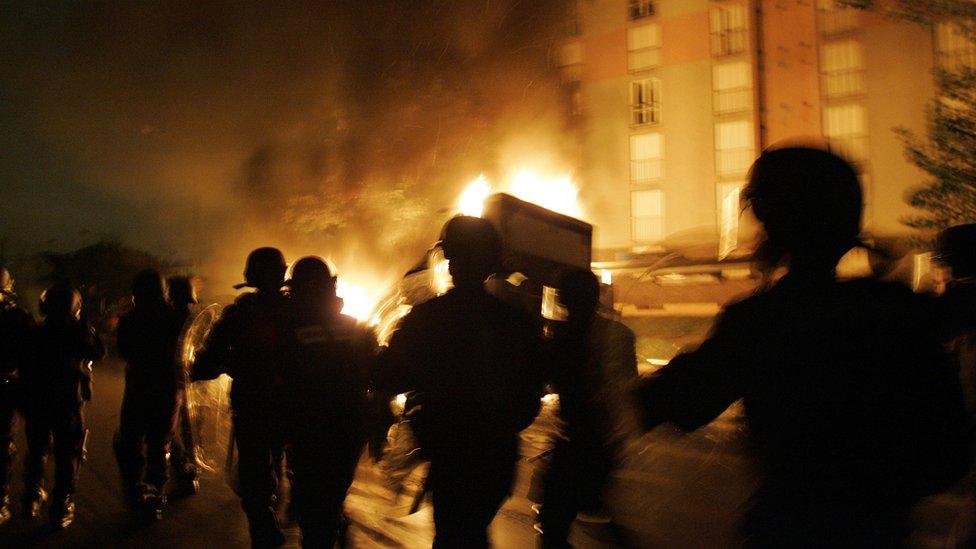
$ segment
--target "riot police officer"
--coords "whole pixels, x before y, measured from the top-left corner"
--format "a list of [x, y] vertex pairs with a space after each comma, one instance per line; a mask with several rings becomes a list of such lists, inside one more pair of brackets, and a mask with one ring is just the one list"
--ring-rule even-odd
[[232, 378], [231, 397], [235, 443], [238, 449], [238, 475], [242, 507], [248, 519], [252, 545], [256, 547], [274, 547], [283, 544], [283, 537], [275, 513], [278, 478], [283, 442], [277, 427], [274, 390], [284, 358], [286, 335], [288, 300], [282, 289], [287, 269], [283, 255], [278, 249], [266, 247], [253, 250], [247, 258], [244, 282], [234, 288], [250, 287], [257, 291], [243, 294], [231, 305], [225, 308], [222, 318], [214, 328], [194, 365], [193, 379], [213, 379], [225, 372]]
[[150, 269], [142, 271], [135, 276], [132, 287], [134, 309], [121, 317], [117, 333], [119, 354], [126, 362], [125, 388], [120, 415], [120, 428], [116, 446], [118, 462], [127, 498], [132, 505], [145, 508], [157, 518], [165, 502], [163, 491], [167, 478], [167, 455], [175, 426], [179, 402], [183, 389], [184, 377], [175, 360], [177, 342], [182, 325], [166, 300], [165, 282], [159, 272]]
[[32, 337], [32, 361], [23, 365], [21, 378], [24, 388], [23, 409], [28, 450], [25, 467], [24, 508], [32, 518], [39, 516], [46, 495], [44, 489], [44, 464], [52, 442], [55, 462], [55, 481], [49, 513], [50, 523], [57, 528], [65, 528], [73, 522], [75, 505], [73, 501], [78, 470], [84, 454], [85, 425], [82, 412], [83, 402], [91, 397], [91, 363], [103, 358], [105, 350], [93, 327], [81, 318], [82, 297], [78, 291], [66, 283], [57, 283], [46, 290], [41, 296], [40, 309], [44, 319]]
[[[173, 495], [190, 495], [199, 491], [199, 483], [195, 449], [190, 422], [187, 391], [183, 391], [180, 403], [177, 425], [171, 445], [170, 463], [174, 473], [175, 486], [173, 488]], [[192, 319], [192, 307], [198, 303], [196, 289], [191, 278], [186, 276], [172, 276], [167, 279], [169, 300], [180, 326], [180, 338], [184, 338]], [[189, 372], [186, 371], [181, 354], [182, 349], [177, 348], [175, 360], [183, 378], [188, 381]]]
[[9, 480], [15, 450], [13, 436], [16, 419], [15, 411], [19, 403], [18, 371], [28, 357], [29, 348], [27, 344], [28, 338], [33, 327], [33, 317], [16, 304], [13, 283], [9, 271], [0, 265], [0, 524], [6, 522], [11, 516], [9, 505]]
[[332, 547], [337, 537], [343, 501], [350, 486], [365, 441], [368, 376], [377, 348], [375, 338], [369, 329], [358, 324], [355, 318], [341, 314], [342, 300], [336, 296], [336, 281], [323, 259], [307, 256], [295, 263], [289, 284], [291, 291], [291, 348], [288, 368], [282, 371], [281, 401], [283, 408], [284, 430], [289, 444], [288, 460], [292, 473], [292, 509], [301, 528], [303, 545], [307, 547]]
[[403, 321], [380, 360], [376, 375], [377, 387], [391, 394], [413, 392], [408, 402], [413, 430], [431, 463], [427, 485], [433, 497], [435, 532], [434, 547], [487, 547], [487, 529], [498, 509], [511, 492], [518, 455], [518, 433], [532, 422], [539, 410], [542, 387], [542, 360], [540, 356], [538, 331], [527, 316], [486, 292], [485, 282], [501, 262], [500, 236], [486, 219], [458, 216], [446, 223], [442, 235], [442, 245], [454, 286], [448, 293], [415, 307]]

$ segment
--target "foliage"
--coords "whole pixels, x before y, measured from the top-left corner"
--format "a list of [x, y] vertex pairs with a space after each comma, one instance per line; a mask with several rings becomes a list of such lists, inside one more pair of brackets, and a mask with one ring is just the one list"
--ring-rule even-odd
[[104, 241], [67, 253], [47, 252], [41, 255], [49, 265], [51, 270], [46, 282], [52, 283], [62, 281], [72, 284], [82, 292], [84, 303], [84, 312], [90, 319], [98, 320], [124, 306], [128, 301], [132, 280], [136, 273], [144, 269], [153, 268], [165, 273], [169, 266], [166, 262], [144, 251], [129, 247], [117, 242]]
[[[925, 213], [907, 217], [902, 221], [908, 226], [922, 231], [922, 241], [937, 231], [956, 224], [976, 222], [976, 72], [976, 68], [964, 66], [960, 68], [937, 67], [935, 72], [939, 91], [930, 108], [928, 134], [922, 139], [904, 127], [895, 130], [905, 143], [906, 157], [928, 175], [929, 179], [924, 186], [913, 191], [908, 198], [909, 204]], [[950, 21], [960, 26], [963, 34], [976, 37], [976, 0], [840, 0], [839, 3], [854, 8], [875, 10], [892, 17], [927, 25]]]

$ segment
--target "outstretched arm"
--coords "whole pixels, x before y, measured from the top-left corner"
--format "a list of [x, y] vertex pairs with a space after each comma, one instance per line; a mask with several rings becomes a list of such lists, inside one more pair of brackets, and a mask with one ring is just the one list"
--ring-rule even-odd
[[744, 352], [750, 337], [744, 328], [747, 324], [733, 312], [728, 311], [721, 316], [707, 340], [695, 351], [680, 355], [663, 368], [639, 382], [636, 391], [639, 412], [644, 428], [648, 430], [662, 423], [671, 422], [686, 430], [693, 430], [712, 421], [734, 402], [742, 397], [748, 373], [748, 361]]

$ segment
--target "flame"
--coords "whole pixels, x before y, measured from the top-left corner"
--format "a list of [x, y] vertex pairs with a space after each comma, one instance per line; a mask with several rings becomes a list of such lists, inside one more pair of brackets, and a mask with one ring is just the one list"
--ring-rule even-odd
[[372, 313], [376, 305], [376, 301], [375, 292], [372, 293], [363, 286], [348, 282], [339, 276], [336, 287], [336, 292], [338, 296], [342, 298], [344, 303], [342, 313], [353, 317], [361, 321], [369, 320]]
[[530, 170], [517, 170], [510, 183], [510, 193], [520, 199], [543, 207], [556, 212], [578, 218], [583, 215], [578, 200], [578, 190], [568, 175], [555, 178], [543, 178]]
[[581, 218], [583, 214], [578, 198], [578, 189], [568, 175], [552, 178], [545, 178], [530, 170], [519, 169], [514, 172], [507, 185], [501, 188], [493, 188], [484, 175], [480, 175], [466, 186], [458, 201], [458, 211], [462, 214], [480, 217], [483, 212], [485, 199], [493, 192], [507, 192], [520, 199], [569, 216]]
[[479, 217], [482, 215], [485, 200], [493, 190], [487, 180], [483, 175], [479, 175], [476, 179], [470, 182], [460, 196], [458, 204], [459, 213], [470, 216]]

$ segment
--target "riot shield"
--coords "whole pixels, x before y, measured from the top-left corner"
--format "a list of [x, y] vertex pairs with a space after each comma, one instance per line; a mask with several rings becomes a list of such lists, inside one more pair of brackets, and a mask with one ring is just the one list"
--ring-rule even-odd
[[[233, 436], [229, 392], [231, 380], [226, 374], [213, 380], [192, 382], [187, 378], [184, 406], [181, 415], [186, 421], [182, 430], [187, 440], [186, 448], [192, 448], [193, 457], [198, 467], [212, 471], [222, 471], [226, 474], [231, 473], [228, 463], [233, 464]], [[211, 331], [221, 316], [222, 308], [216, 304], [211, 304], [203, 309], [192, 321], [183, 336], [180, 348], [182, 364], [188, 377], [197, 354], [203, 347]]]

